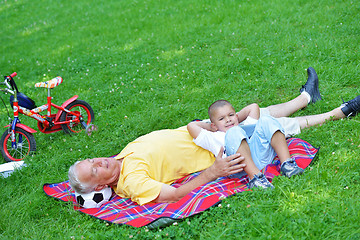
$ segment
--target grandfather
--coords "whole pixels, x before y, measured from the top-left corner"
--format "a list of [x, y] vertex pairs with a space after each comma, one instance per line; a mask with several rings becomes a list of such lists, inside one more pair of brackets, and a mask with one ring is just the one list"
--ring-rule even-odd
[[[140, 137], [126, 146], [115, 158], [100, 158], [88, 159], [76, 162], [69, 170], [69, 174], [70, 184], [74, 190], [80, 193], [86, 193], [95, 190], [100, 190], [105, 187], [112, 187], [120, 197], [128, 198], [142, 205], [151, 202], [174, 202], [179, 200], [194, 189], [219, 177], [230, 175], [242, 171], [246, 164], [237, 164], [245, 159], [238, 154], [223, 159], [221, 153], [215, 158], [212, 153], [198, 146], [194, 143], [185, 126], [174, 130], [163, 130], [155, 131]], [[176, 189], [169, 185], [176, 180], [191, 173], [195, 172], [203, 170], [201, 174], [192, 180]]]

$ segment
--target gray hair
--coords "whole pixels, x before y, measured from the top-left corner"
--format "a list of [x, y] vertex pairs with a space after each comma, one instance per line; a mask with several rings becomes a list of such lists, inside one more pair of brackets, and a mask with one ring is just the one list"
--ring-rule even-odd
[[76, 192], [80, 194], [84, 194], [92, 192], [94, 190], [96, 186], [87, 185], [87, 184], [80, 182], [79, 178], [78, 177], [78, 173], [76, 170], [76, 166], [82, 161], [77, 161], [71, 166], [70, 167], [68, 172], [69, 182], [69, 183], [72, 189]]

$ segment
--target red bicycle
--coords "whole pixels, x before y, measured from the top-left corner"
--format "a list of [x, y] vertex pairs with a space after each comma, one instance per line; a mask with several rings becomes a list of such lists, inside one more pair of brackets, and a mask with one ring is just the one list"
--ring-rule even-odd
[[[20, 161], [30, 154], [36, 151], [36, 142], [33, 134], [37, 131], [21, 123], [19, 117], [19, 113], [37, 120], [37, 125], [40, 132], [47, 134], [63, 130], [66, 133], [76, 133], [85, 129], [89, 129], [90, 125], [94, 118], [94, 112], [90, 105], [85, 101], [77, 99], [78, 94], [65, 101], [60, 107], [52, 102], [51, 90], [63, 82], [62, 77], [57, 77], [45, 82], [36, 83], [34, 87], [38, 87], [47, 89], [47, 103], [36, 108], [35, 102], [30, 98], [19, 91], [14, 79], [17, 74], [15, 72], [10, 75], [4, 77], [4, 82], [0, 82], [0, 86], [4, 84], [5, 88], [0, 88], [0, 91], [11, 94], [10, 99], [10, 104], [13, 109], [13, 120], [8, 112], [10, 124], [5, 126], [6, 130], [3, 134], [0, 141], [0, 147], [1, 153], [6, 161]], [[53, 108], [58, 110], [56, 113], [51, 112]], [[46, 116], [39, 113], [46, 111]], [[5, 102], [2, 100], [5, 106]]]

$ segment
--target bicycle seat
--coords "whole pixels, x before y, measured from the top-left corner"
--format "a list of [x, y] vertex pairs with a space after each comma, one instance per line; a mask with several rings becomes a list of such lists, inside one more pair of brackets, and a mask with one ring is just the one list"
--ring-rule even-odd
[[35, 87], [39, 87], [51, 89], [59, 85], [63, 82], [63, 79], [59, 76], [57, 77], [45, 82], [40, 82], [35, 84]]

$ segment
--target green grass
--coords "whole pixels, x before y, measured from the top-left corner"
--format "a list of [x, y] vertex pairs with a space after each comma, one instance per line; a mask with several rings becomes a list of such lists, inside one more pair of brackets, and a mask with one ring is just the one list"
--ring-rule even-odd
[[[359, 80], [360, 7], [358, 1], [291, 1], [287, 0], [223, 1], [120, 1], [112, 0], [104, 1], [86, 0], [70, 1], [40, 0], [0, 0], [0, 74], [5, 75], [17, 71], [16, 80], [21, 91], [30, 96], [39, 104], [45, 102], [46, 90], [33, 88], [36, 82], [50, 79], [60, 74], [65, 81], [52, 92], [56, 103], [61, 103], [75, 94], [91, 104], [95, 112], [95, 123], [100, 129], [90, 137], [84, 134], [71, 136], [60, 133], [49, 134], [35, 133], [38, 153], [27, 161], [28, 167], [5, 179], [0, 179], [0, 239], [7, 239], [164, 239], [186, 238], [191, 239], [279, 239], [360, 239], [359, 223], [360, 219], [360, 162], [360, 118], [327, 123], [322, 126], [305, 130], [298, 136], [317, 146], [321, 146], [319, 159], [304, 175], [291, 179], [275, 178], [275, 191], [242, 193], [223, 201], [220, 206], [160, 230], [137, 229], [127, 226], [111, 225], [74, 211], [71, 205], [50, 199], [42, 191], [42, 184], [67, 180], [67, 169], [75, 160], [116, 154], [129, 142], [139, 136], [158, 129], [180, 127], [195, 118], [206, 118], [208, 105], [218, 99], [228, 99], [239, 109], [244, 105], [256, 102], [263, 106], [287, 101], [298, 95], [298, 90], [307, 78], [305, 69], [312, 65], [318, 72], [323, 100], [296, 113], [295, 116], [314, 114], [328, 111], [340, 105], [342, 96], [346, 101], [360, 94]], [[5, 107], [0, 105], [0, 126], [8, 124]], [[36, 121], [22, 117], [23, 122], [36, 130]], [[7, 96], [1, 95], [7, 101]]]

